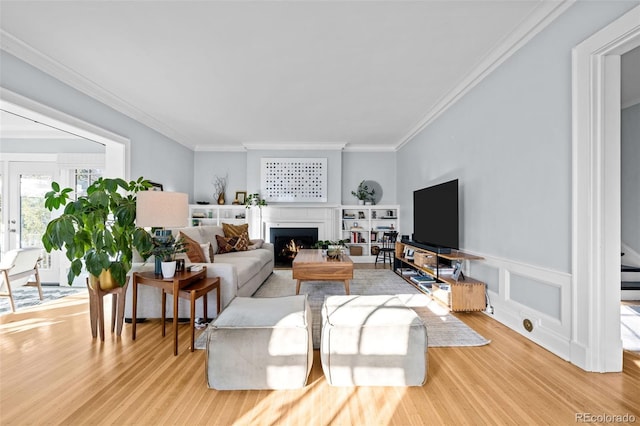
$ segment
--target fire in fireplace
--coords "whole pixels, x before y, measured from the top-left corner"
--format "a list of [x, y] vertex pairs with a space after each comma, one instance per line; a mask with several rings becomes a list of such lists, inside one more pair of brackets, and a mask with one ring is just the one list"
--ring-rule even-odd
[[311, 248], [318, 240], [318, 228], [271, 228], [270, 233], [270, 240], [274, 245], [275, 267], [290, 267], [295, 256], [300, 249]]

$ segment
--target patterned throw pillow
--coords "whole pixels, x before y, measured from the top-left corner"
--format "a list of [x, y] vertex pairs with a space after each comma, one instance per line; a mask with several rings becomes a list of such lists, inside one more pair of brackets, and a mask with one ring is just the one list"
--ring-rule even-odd
[[186, 235], [180, 231], [180, 237], [184, 239], [185, 243], [186, 252], [187, 256], [192, 263], [206, 263], [206, 259], [199, 243]]
[[208, 243], [201, 243], [199, 244], [202, 250], [205, 260], [206, 263], [213, 263], [214, 261], [214, 257], [213, 250], [212, 246], [210, 242], [206, 242]]
[[248, 224], [235, 225], [226, 223], [222, 223], [223, 231], [226, 238], [240, 236], [246, 234], [248, 240]]
[[223, 237], [219, 235], [216, 235], [216, 239], [218, 244], [218, 254], [222, 254], [237, 251], [246, 251], [249, 244], [249, 239], [243, 234], [239, 236], [229, 237]]

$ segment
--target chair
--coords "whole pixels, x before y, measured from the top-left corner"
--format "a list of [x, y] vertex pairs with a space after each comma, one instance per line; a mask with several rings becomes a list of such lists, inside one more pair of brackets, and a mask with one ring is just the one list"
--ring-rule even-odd
[[[0, 287], [0, 297], [9, 297], [12, 312], [15, 312], [15, 305], [11, 289], [11, 285], [22, 285], [37, 286], [40, 300], [43, 300], [43, 294], [38, 269], [38, 263], [41, 258], [41, 248], [23, 248], [9, 251], [5, 253], [4, 258], [0, 266], [0, 270], [2, 273], [3, 283]], [[30, 276], [35, 276], [35, 281], [29, 281]], [[6, 286], [6, 290], [2, 289]]]
[[384, 232], [382, 237], [381, 246], [376, 256], [374, 267], [377, 267], [377, 263], [380, 256], [382, 255], [383, 259], [383, 266], [386, 265], [386, 261], [387, 257], [389, 258], [390, 268], [393, 269], [393, 260], [395, 256], [395, 245], [398, 233], [399, 232], [393, 231]]

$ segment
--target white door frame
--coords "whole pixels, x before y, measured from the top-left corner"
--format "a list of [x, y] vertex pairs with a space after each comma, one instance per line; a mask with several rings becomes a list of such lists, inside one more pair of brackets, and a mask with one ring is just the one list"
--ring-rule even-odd
[[622, 344], [620, 330], [620, 260], [621, 241], [620, 218], [621, 213], [620, 196], [620, 85], [621, 79], [620, 56], [640, 45], [640, 6], [633, 9], [574, 48], [572, 52], [573, 109], [572, 162], [572, 327], [571, 362], [588, 371], [605, 372], [622, 372]]
[[[41, 123], [95, 142], [105, 145], [105, 159], [104, 176], [122, 178], [126, 180], [130, 180], [130, 140], [121, 136], [67, 114], [54, 109], [4, 88], [0, 86], [0, 109]], [[64, 257], [60, 256], [60, 283], [67, 283], [67, 275], [65, 270], [70, 262]]]
[[130, 174], [130, 140], [126, 138], [62, 112], [54, 109], [4, 88], [0, 86], [0, 109], [7, 111], [58, 129], [105, 145], [105, 170], [104, 175], [110, 177], [118, 177], [129, 180]]

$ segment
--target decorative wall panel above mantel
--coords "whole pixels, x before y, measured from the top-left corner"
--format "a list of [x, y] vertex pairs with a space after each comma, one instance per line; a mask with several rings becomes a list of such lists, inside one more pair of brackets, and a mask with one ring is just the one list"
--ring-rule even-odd
[[261, 192], [264, 199], [271, 202], [327, 202], [327, 158], [261, 158]]

